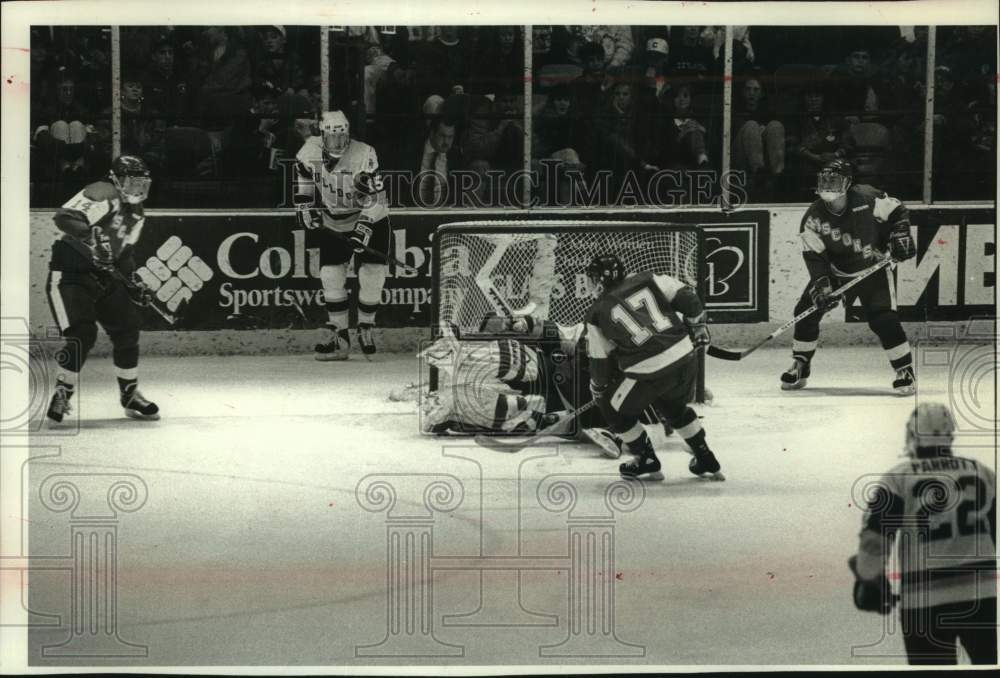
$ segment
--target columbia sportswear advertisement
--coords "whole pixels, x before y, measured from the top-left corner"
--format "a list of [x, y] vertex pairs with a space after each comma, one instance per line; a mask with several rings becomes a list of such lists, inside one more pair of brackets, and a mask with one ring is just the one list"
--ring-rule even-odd
[[[156, 290], [158, 303], [179, 319], [171, 329], [202, 330], [233, 329], [307, 328], [323, 325], [326, 317], [319, 275], [320, 255], [310, 232], [297, 225], [293, 214], [224, 214], [210, 215], [150, 215], [137, 250], [138, 274]], [[705, 231], [706, 265], [706, 294], [714, 322], [754, 322], [767, 320], [767, 211], [747, 211], [723, 216], [716, 212], [683, 212], [666, 219], [663, 213], [629, 212], [621, 215], [567, 214], [530, 215], [532, 219], [638, 220], [701, 225]], [[468, 220], [468, 214], [398, 214], [392, 217], [395, 257], [414, 268], [416, 272], [393, 266], [385, 286], [377, 319], [382, 327], [428, 326], [432, 319], [431, 260], [433, 233], [440, 224]], [[353, 299], [357, 292], [357, 279], [351, 266], [347, 287]], [[150, 313], [148, 329], [167, 329], [167, 325]], [[477, 219], [506, 217], [477, 214]]]

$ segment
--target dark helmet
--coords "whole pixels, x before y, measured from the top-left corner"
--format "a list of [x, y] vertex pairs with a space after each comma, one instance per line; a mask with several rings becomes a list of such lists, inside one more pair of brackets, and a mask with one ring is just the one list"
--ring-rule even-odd
[[133, 204], [142, 203], [147, 197], [151, 182], [151, 177], [149, 169], [141, 158], [131, 155], [122, 155], [115, 159], [112, 164], [109, 176], [113, 184], [121, 194], [124, 201]]
[[595, 255], [586, 269], [586, 273], [591, 282], [596, 285], [600, 284], [605, 290], [613, 287], [625, 277], [626, 273], [623, 265], [618, 256], [609, 253], [603, 254]]
[[850, 162], [840, 159], [836, 159], [824, 165], [817, 175], [817, 185], [816, 192], [820, 197], [829, 202], [836, 199], [845, 193], [853, 180], [854, 171]]

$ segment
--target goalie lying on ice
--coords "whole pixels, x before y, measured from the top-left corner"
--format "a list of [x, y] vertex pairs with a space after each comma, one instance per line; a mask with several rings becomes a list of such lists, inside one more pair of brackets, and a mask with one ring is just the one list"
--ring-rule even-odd
[[[421, 404], [421, 427], [424, 432], [438, 434], [529, 433], [552, 426], [569, 410], [577, 409], [591, 400], [583, 323], [563, 327], [551, 321], [528, 317], [506, 318], [487, 315], [476, 334], [460, 336], [456, 328], [448, 328], [442, 337], [421, 353], [422, 357], [439, 370], [438, 390], [424, 395]], [[591, 408], [580, 415], [577, 429], [602, 428], [606, 426], [598, 408]], [[653, 411], [644, 418], [645, 423], [660, 423]], [[573, 420], [567, 420], [566, 432], [573, 431]]]

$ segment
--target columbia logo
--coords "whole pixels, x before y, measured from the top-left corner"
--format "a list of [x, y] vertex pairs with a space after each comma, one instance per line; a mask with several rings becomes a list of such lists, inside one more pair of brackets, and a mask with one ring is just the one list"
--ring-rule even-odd
[[156, 298], [166, 306], [170, 311], [175, 312], [185, 302], [189, 301], [213, 276], [213, 270], [176, 236], [171, 236], [155, 252], [136, 273], [155, 294]]

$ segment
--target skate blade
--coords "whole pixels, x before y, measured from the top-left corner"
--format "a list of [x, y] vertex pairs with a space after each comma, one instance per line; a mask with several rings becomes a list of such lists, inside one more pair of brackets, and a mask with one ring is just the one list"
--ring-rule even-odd
[[915, 386], [903, 386], [901, 387], [895, 387], [894, 390], [896, 395], [901, 396], [907, 396], [914, 395], [916, 391]]
[[337, 356], [322, 354], [315, 354], [315, 360], [323, 362], [340, 361], [344, 361], [348, 360], [349, 356]]
[[787, 391], [796, 390], [800, 390], [806, 386], [806, 380], [801, 380], [793, 384], [781, 383], [781, 389]]
[[662, 472], [654, 472], [652, 473], [647, 473], [636, 475], [631, 475], [621, 474], [621, 479], [632, 481], [662, 481], [666, 479]]
[[159, 413], [150, 415], [145, 415], [137, 411], [133, 410], [125, 409], [124, 412], [127, 417], [138, 420], [147, 421], [156, 421], [160, 419]]
[[719, 482], [727, 480], [725, 476], [721, 471], [712, 473], [708, 472], [697, 475], [696, 477], [702, 480]]

